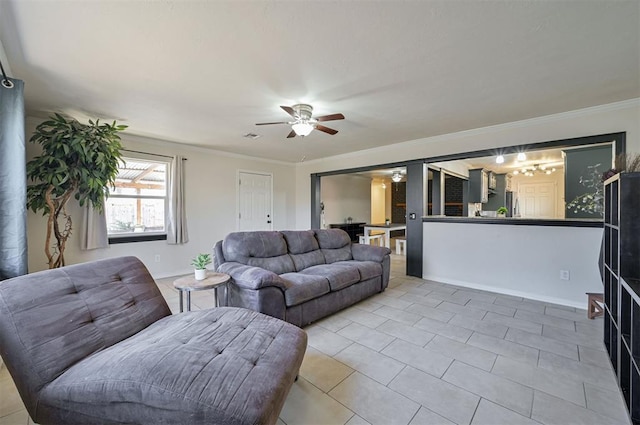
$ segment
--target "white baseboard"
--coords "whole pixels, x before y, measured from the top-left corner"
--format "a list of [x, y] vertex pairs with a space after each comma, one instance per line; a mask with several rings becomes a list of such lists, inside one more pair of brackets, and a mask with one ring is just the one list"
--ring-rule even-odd
[[586, 310], [587, 304], [587, 297], [585, 294], [585, 300], [583, 304], [572, 300], [550, 297], [540, 294], [514, 290], [493, 286], [485, 285], [434, 276], [423, 275], [423, 279], [438, 282], [460, 286], [475, 289], [483, 290], [496, 293], [525, 298], [548, 303], [561, 305]]

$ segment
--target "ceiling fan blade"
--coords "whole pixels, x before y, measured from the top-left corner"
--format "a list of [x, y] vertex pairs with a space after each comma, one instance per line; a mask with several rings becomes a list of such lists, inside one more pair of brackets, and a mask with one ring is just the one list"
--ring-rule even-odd
[[339, 113], [328, 115], [317, 117], [314, 118], [319, 122], [335, 120], [341, 120], [345, 118], [343, 114]]
[[280, 106], [282, 109], [294, 118], [299, 118], [294, 109], [288, 106]]
[[288, 122], [269, 122], [267, 123], [257, 123], [254, 125], [265, 125], [282, 124], [288, 124]]
[[338, 131], [318, 124], [316, 124], [314, 128], [318, 130], [327, 133], [331, 135], [334, 135], [338, 133]]
[[294, 130], [290, 130], [292, 131], [288, 134], [287, 138], [293, 138], [297, 136], [296, 132]]

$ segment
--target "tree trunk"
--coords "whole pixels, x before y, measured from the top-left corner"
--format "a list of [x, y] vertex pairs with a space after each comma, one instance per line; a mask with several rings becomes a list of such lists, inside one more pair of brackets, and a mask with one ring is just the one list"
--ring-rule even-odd
[[[49, 216], [47, 226], [47, 235], [45, 243], [45, 251], [48, 261], [48, 265], [50, 269], [62, 267], [65, 265], [64, 254], [67, 240], [71, 234], [72, 226], [71, 216], [66, 213], [66, 204], [75, 190], [75, 187], [68, 190], [61, 196], [56, 198], [52, 197], [53, 186], [50, 186], [45, 195], [46, 202], [49, 209]], [[52, 232], [56, 240], [53, 253], [51, 251], [51, 236]], [[62, 214], [64, 221], [64, 227], [61, 231], [59, 222], [60, 214]]]

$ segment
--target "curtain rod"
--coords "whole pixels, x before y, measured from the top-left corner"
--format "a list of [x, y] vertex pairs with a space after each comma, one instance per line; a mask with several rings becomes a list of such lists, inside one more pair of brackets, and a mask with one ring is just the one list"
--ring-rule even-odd
[[4, 68], [1, 61], [0, 62], [0, 70], [2, 74], [2, 80], [1, 82], [2, 86], [3, 86], [7, 88], [13, 88], [14, 86], [13, 82], [9, 80], [7, 76], [6, 75]]
[[[121, 149], [121, 151], [134, 153], [138, 153], [148, 155], [163, 157], [168, 158], [173, 158], [173, 156], [171, 156], [159, 154], [152, 153], [139, 151], [126, 149]], [[188, 159], [186, 158], [181, 158], [186, 161]]]

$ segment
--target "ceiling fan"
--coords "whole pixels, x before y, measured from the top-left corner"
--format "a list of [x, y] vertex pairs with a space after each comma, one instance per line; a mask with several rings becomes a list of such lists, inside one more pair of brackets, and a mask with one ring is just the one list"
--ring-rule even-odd
[[286, 122], [280, 122], [258, 123], [256, 125], [286, 124], [291, 125], [292, 129], [286, 138], [292, 138], [298, 136], [306, 136], [316, 129], [331, 135], [335, 135], [338, 131], [319, 124], [320, 122], [345, 119], [344, 115], [340, 113], [316, 117], [312, 117], [313, 107], [307, 104], [297, 104], [290, 106], [281, 106], [282, 109], [294, 118], [294, 121]]

